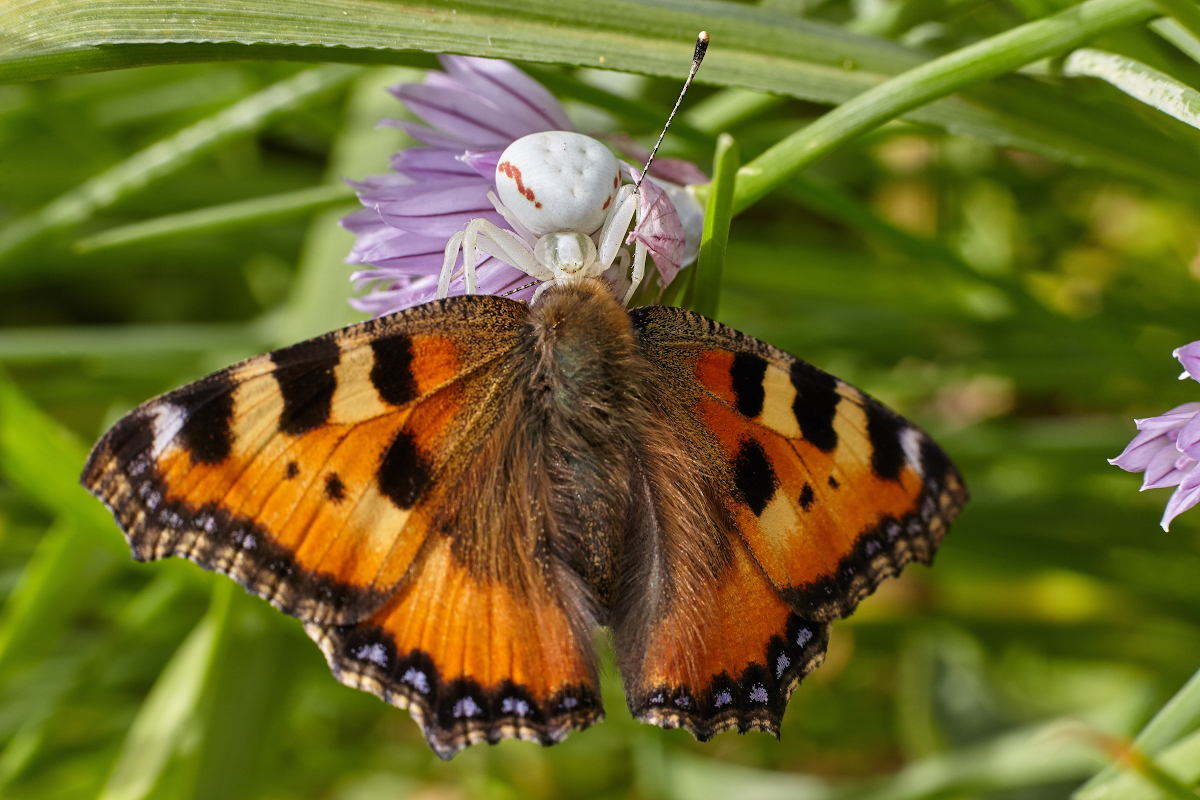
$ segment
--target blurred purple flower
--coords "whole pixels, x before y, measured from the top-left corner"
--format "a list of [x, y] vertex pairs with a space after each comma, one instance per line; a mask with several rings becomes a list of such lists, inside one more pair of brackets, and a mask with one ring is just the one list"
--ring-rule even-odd
[[[1200, 402], [1188, 402], [1158, 416], [1135, 420], [1139, 432], [1121, 454], [1109, 462], [1129, 472], [1144, 472], [1142, 490], [1177, 486], [1167, 504], [1161, 523], [1164, 530], [1168, 530], [1169, 524], [1174, 517], [1200, 503], [1200, 470], [1194, 469], [1200, 461]], [[1185, 369], [1179, 379], [1191, 378], [1200, 382], [1200, 340], [1175, 350], [1172, 355], [1180, 360]]]
[[[390, 91], [427, 125], [389, 120], [382, 124], [400, 127], [426, 146], [399, 151], [391, 160], [392, 173], [372, 176], [354, 185], [364, 208], [344, 218], [341, 224], [358, 238], [346, 262], [369, 266], [350, 276], [358, 289], [371, 288], [365, 296], [350, 300], [355, 309], [378, 316], [433, 300], [448, 239], [475, 218], [485, 218], [504, 229], [514, 229], [488, 199], [499, 157], [507, 146], [524, 135], [553, 130], [575, 131], [561, 104], [540, 84], [506, 61], [460, 56], [440, 56], [444, 72], [429, 71], [423, 83], [403, 83]], [[650, 171], [659, 183], [643, 195], [643, 206], [652, 202], [654, 215], [633, 234], [649, 246], [664, 287], [681, 267], [695, 260], [703, 217], [699, 205], [680, 187], [669, 184], [655, 162]], [[503, 294], [519, 300], [530, 300], [538, 287], [533, 277], [492, 257], [477, 263], [478, 294]], [[690, 162], [663, 159], [670, 178], [708, 179]], [[466, 293], [461, 269], [450, 283], [450, 296]], [[685, 207], [682, 222], [674, 207], [688, 201], [695, 208]]]

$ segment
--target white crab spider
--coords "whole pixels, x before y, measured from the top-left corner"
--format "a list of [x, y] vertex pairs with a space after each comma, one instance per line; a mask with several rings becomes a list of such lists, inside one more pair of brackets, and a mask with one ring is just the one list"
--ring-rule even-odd
[[[464, 281], [467, 294], [475, 294], [476, 249], [493, 256], [543, 282], [531, 299], [534, 303], [549, 286], [604, 274], [616, 258], [623, 276], [630, 258], [622, 246], [635, 212], [641, 224], [643, 211], [639, 199], [640, 184], [621, 186], [618, 162], [604, 145], [588, 136], [563, 130], [530, 134], [513, 142], [501, 155], [495, 172], [498, 197], [489, 190], [488, 198], [514, 230], [505, 230], [483, 218], [472, 219], [462, 232], [454, 234], [447, 244], [435, 297], [445, 299], [460, 246], [464, 256]], [[647, 173], [668, 128], [705, 54], [709, 39], [707, 32], [700, 31], [689, 75], [641, 175]], [[643, 279], [647, 249], [639, 237], [635, 242], [631, 282], [621, 303], [626, 306]]]
[[[628, 255], [622, 246], [635, 212], [640, 214], [637, 186], [621, 186], [619, 164], [607, 147], [591, 137], [567, 131], [550, 131], [527, 135], [513, 142], [500, 156], [495, 177], [498, 196], [489, 191], [488, 198], [515, 231], [506, 230], [481, 217], [470, 221], [464, 231], [454, 234], [448, 242], [435, 296], [445, 299], [460, 246], [463, 252], [466, 294], [475, 294], [476, 249], [499, 259], [542, 282], [533, 298], [534, 303], [549, 286], [602, 275], [620, 255], [622, 271], [628, 266]], [[627, 304], [644, 276], [647, 248], [639, 239], [635, 244], [631, 282], [622, 302]]]

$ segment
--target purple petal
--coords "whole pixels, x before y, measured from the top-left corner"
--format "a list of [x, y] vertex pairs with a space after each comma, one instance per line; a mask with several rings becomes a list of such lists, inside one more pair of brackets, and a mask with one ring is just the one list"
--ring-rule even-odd
[[407, 134], [418, 141], [435, 148], [447, 149], [459, 152], [473, 148], [473, 143], [456, 135], [408, 121], [384, 119], [378, 124], [382, 127], [394, 127], [403, 129]]
[[474, 177], [476, 172], [451, 151], [434, 148], [411, 147], [400, 151], [394, 155], [391, 162], [392, 170], [422, 180], [434, 180], [438, 179], [469, 176]]
[[447, 241], [441, 237], [427, 237], [407, 232], [390, 229], [393, 235], [382, 241], [368, 252], [364, 253], [367, 263], [376, 263], [389, 259], [407, 256], [434, 253], [444, 253]]
[[408, 187], [402, 195], [375, 201], [383, 214], [422, 216], [477, 210], [494, 209], [486, 196], [489, 185], [476, 177], [433, 181]]
[[507, 61], [463, 56], [441, 56], [439, 59], [446, 73], [468, 87], [488, 96], [496, 96], [498, 104], [509, 108], [512, 114], [529, 115], [531, 125], [536, 118], [538, 127], [530, 132], [549, 130], [575, 131], [575, 129], [558, 100], [538, 82]]
[[456, 158], [466, 165], [477, 174], [487, 179], [490, 185], [495, 179], [496, 169], [504, 150], [492, 150], [488, 151], [470, 151]]
[[1167, 503], [1161, 523], [1164, 531], [1168, 530], [1170, 522], [1179, 514], [1195, 506], [1200, 500], [1200, 470], [1192, 469], [1180, 484]]
[[1176, 441], [1176, 446], [1180, 452], [1195, 460], [1200, 461], [1200, 414], [1195, 414], [1179, 432]]
[[[685, 233], [677, 212], [665, 192], [650, 180], [642, 181], [639, 193], [639, 221], [627, 239], [627, 243], [640, 240], [654, 257], [654, 264], [660, 275], [660, 285], [665, 288], [675, 277], [682, 265], [682, 258], [685, 247]], [[640, 173], [632, 169], [635, 181]]]
[[507, 224], [501, 215], [489, 206], [487, 210], [481, 209], [463, 212], [424, 216], [402, 215], [391, 215], [385, 210], [381, 210], [384, 221], [390, 226], [398, 230], [411, 232], [432, 237], [442, 237], [443, 245], [456, 232], [463, 231], [472, 220], [482, 218], [502, 227], [507, 227]]
[[1110, 464], [1116, 465], [1126, 471], [1133, 473], [1145, 471], [1154, 457], [1161, 449], [1166, 448], [1177, 454], [1174, 444], [1166, 437], [1159, 434], [1139, 433], [1127, 446], [1118, 457], [1108, 460]]
[[1141, 490], [1160, 488], [1177, 485], [1183, 477], [1184, 473], [1176, 468], [1175, 464], [1180, 455], [1173, 445], [1168, 447], [1164, 446], [1154, 453], [1145, 470], [1143, 483]]
[[1196, 341], [1188, 344], [1173, 351], [1172, 355], [1180, 361], [1188, 375], [1195, 380], [1200, 381], [1200, 341]]
[[520, 136], [512, 134], [514, 126], [507, 124], [500, 109], [491, 107], [481, 98], [474, 95], [425, 84], [409, 84], [397, 86], [393, 92], [411, 111], [423, 120], [438, 129], [477, 144], [476, 149], [502, 148]]

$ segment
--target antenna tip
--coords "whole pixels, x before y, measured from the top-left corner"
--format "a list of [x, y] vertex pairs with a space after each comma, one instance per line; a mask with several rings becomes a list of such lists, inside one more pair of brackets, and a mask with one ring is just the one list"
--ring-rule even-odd
[[701, 31], [698, 36], [693, 59], [693, 62], [696, 66], [703, 59], [709, 43], [709, 35], [707, 31]]
[[709, 40], [709, 35], [707, 31], [701, 31], [698, 36], [698, 41], [700, 42], [707, 43]]

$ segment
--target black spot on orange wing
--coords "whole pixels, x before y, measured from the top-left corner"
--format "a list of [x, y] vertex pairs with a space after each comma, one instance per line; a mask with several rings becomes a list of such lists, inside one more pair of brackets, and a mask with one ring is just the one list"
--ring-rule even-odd
[[321, 337], [273, 352], [270, 356], [275, 366], [274, 374], [284, 401], [279, 423], [280, 430], [291, 435], [298, 435], [314, 429], [328, 421], [333, 396], [336, 389], [336, 378], [334, 371], [340, 361], [340, 348], [332, 337]]
[[806, 483], [802, 489], [798, 499], [800, 505], [803, 510], [807, 511], [814, 501], [815, 497], [811, 484]]
[[412, 343], [410, 337], [402, 334], [376, 340], [370, 343], [375, 359], [369, 376], [380, 397], [387, 403], [398, 406], [406, 404], [417, 397], [417, 385], [411, 369], [413, 360]]
[[298, 464], [294, 461], [292, 461], [287, 464], [285, 478], [290, 480], [296, 477], [299, 473], [299, 469]]
[[730, 370], [733, 390], [735, 394], [737, 410], [746, 417], [751, 418], [757, 417], [763, 410], [765, 391], [763, 383], [768, 364], [765, 359], [753, 354], [739, 352], [734, 357]]
[[220, 373], [171, 393], [167, 399], [171, 405], [183, 408], [186, 418], [179, 435], [183, 445], [187, 450], [193, 463], [216, 464], [226, 459], [231, 451], [233, 440], [231, 424], [234, 407], [232, 392], [233, 386], [227, 375]]
[[804, 438], [823, 452], [830, 452], [837, 447], [838, 437], [833, 425], [840, 396], [836, 390], [837, 384], [835, 378], [798, 359], [790, 368], [791, 381], [797, 392], [793, 403], [793, 412]]
[[341, 502], [345, 497], [345, 486], [343, 482], [336, 473], [331, 473], [326, 476], [325, 485], [325, 493], [327, 498], [334, 502]]
[[830, 475], [827, 482], [832, 489], [836, 489], [840, 488], [840, 484], [838, 480], [834, 476]]
[[756, 516], [761, 515], [773, 496], [778, 485], [778, 479], [761, 444], [752, 437], [743, 441], [733, 464], [734, 481], [746, 502]]
[[403, 509], [411, 509], [431, 479], [431, 468], [426, 458], [420, 451], [410, 432], [402, 429], [396, 436], [383, 458], [378, 475], [379, 486], [382, 493]]
[[873, 469], [878, 476], [887, 480], [899, 480], [901, 470], [905, 463], [905, 456], [900, 439], [900, 435], [905, 426], [902, 419], [881, 405], [875, 402], [868, 402], [866, 408], [868, 436], [873, 449], [871, 461]]

